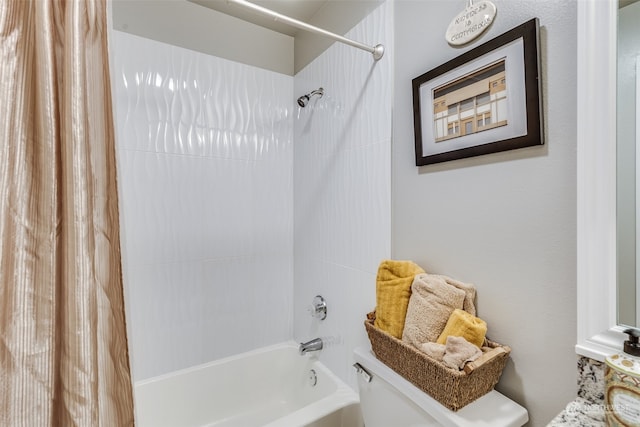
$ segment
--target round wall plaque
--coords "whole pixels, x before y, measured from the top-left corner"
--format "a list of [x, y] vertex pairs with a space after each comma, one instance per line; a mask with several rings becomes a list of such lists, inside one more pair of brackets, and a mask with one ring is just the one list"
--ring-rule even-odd
[[448, 43], [452, 45], [463, 45], [473, 40], [478, 37], [490, 26], [494, 19], [497, 11], [496, 6], [490, 1], [485, 0], [477, 2], [470, 1], [469, 6], [452, 20], [447, 29], [445, 37]]

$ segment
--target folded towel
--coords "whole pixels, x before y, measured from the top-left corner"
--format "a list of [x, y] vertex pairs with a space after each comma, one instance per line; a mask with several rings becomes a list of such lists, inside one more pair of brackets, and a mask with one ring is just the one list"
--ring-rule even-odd
[[418, 348], [425, 342], [435, 342], [443, 330], [452, 312], [463, 307], [465, 292], [453, 286], [448, 285], [441, 276], [426, 274], [419, 274], [415, 278], [411, 287], [412, 292], [407, 310], [402, 340]]
[[420, 273], [424, 273], [423, 269], [411, 261], [383, 260], [379, 266], [377, 274], [376, 285], [376, 318], [373, 325], [399, 339], [402, 337], [402, 333], [404, 326], [407, 309], [411, 292], [411, 287], [414, 277]]
[[487, 326], [485, 321], [472, 315], [465, 311], [456, 308], [451, 314], [442, 332], [436, 342], [440, 344], [445, 344], [448, 337], [451, 336], [463, 337], [469, 342], [479, 347], [483, 344], [487, 330]]
[[465, 297], [463, 306], [463, 310], [469, 313], [474, 316], [476, 315], [475, 301], [476, 293], [476, 287], [472, 284], [467, 284], [451, 278], [446, 276], [441, 276], [445, 281], [448, 284], [464, 291], [465, 291]]
[[467, 362], [471, 362], [477, 359], [482, 355], [482, 351], [476, 346], [470, 343], [461, 337], [449, 336], [446, 341], [445, 348], [445, 353], [443, 357], [443, 361], [449, 368], [462, 370]]
[[428, 355], [432, 358], [438, 361], [443, 361], [444, 356], [446, 347], [444, 344], [440, 344], [433, 342], [427, 342], [420, 345], [419, 350], [420, 350]]
[[476, 346], [468, 342], [463, 337], [454, 337], [452, 336], [447, 339], [446, 344], [440, 344], [433, 342], [427, 342], [420, 345], [419, 349], [436, 361], [442, 362], [450, 368], [460, 370], [473, 364], [469, 362], [478, 363], [482, 358], [484, 353]]

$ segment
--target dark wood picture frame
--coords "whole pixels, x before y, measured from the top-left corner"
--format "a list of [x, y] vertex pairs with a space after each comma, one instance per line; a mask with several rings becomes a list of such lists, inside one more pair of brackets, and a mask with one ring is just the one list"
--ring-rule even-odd
[[[492, 153], [544, 144], [540, 72], [539, 21], [534, 18], [504, 33], [417, 77], [412, 79], [416, 166], [421, 166]], [[493, 92], [492, 85], [498, 88]], [[463, 119], [464, 114], [471, 118]]]

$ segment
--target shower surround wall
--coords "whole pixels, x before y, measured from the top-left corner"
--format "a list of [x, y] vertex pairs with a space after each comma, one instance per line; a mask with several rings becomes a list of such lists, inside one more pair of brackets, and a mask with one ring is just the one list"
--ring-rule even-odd
[[[392, 4], [385, 2], [345, 35], [368, 44], [384, 43], [388, 50], [378, 63], [368, 53], [336, 43], [294, 77], [245, 65], [113, 30], [112, 45], [124, 271], [133, 377], [135, 381], [293, 338], [301, 342], [320, 336], [326, 341], [319, 358], [335, 373], [355, 388], [356, 380], [351, 368], [353, 347], [368, 344], [363, 324], [366, 313], [375, 307], [375, 277], [379, 261], [390, 256], [390, 171], [391, 134]], [[307, 310], [316, 294], [322, 294], [328, 302], [328, 318], [321, 322], [312, 318]], [[323, 98], [314, 97], [306, 108], [299, 108], [294, 99], [319, 87], [326, 89]]]
[[[393, 43], [392, 34], [392, 2], [384, 2], [345, 36], [369, 44], [383, 43], [387, 48], [384, 57], [376, 63], [369, 54], [341, 44], [334, 44], [295, 76], [294, 83], [296, 97], [323, 86], [323, 98], [313, 97], [305, 108], [298, 108], [294, 115], [294, 249], [294, 336], [299, 342], [322, 336], [326, 345], [318, 356], [330, 369], [353, 387], [357, 386], [352, 364], [352, 352], [355, 347], [368, 344], [363, 322], [367, 313], [375, 308], [375, 281], [377, 268], [381, 260], [390, 256], [391, 192], [390, 171]], [[322, 322], [312, 318], [307, 310], [317, 293], [327, 298], [328, 317]]]
[[113, 30], [112, 37], [112, 75], [115, 97], [124, 277], [133, 378], [139, 380], [289, 339], [292, 335], [293, 261], [292, 245], [293, 77], [218, 58]]

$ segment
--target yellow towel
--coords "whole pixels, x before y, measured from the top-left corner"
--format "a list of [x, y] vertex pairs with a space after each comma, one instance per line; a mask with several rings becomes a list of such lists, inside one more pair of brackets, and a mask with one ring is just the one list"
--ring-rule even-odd
[[448, 336], [452, 336], [463, 337], [469, 342], [479, 347], [483, 344], [487, 330], [486, 322], [476, 317], [461, 309], [455, 309], [452, 313], [444, 329], [436, 342], [440, 344], [445, 344]]
[[408, 303], [411, 293], [411, 285], [416, 274], [424, 273], [424, 270], [419, 266], [411, 261], [391, 260], [383, 260], [380, 264], [378, 269], [376, 283], [376, 318], [373, 325], [399, 339], [402, 337]]

